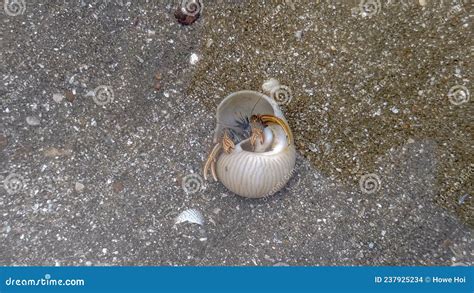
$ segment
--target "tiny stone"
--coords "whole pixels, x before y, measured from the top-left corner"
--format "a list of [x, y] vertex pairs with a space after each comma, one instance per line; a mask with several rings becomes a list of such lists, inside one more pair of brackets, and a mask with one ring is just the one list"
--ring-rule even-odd
[[75, 99], [75, 96], [73, 92], [68, 90], [66, 91], [65, 92], [65, 96], [66, 100], [70, 102], [71, 103], [73, 103]]
[[459, 198], [458, 203], [459, 205], [464, 204], [466, 200], [469, 196], [469, 194], [465, 194]]
[[59, 103], [65, 98], [64, 95], [57, 93], [53, 94], [53, 97], [52, 97], [55, 102], [58, 103]]
[[301, 39], [303, 34], [302, 30], [298, 30], [300, 31], [296, 31], [295, 34], [296, 39], [299, 40]]
[[44, 153], [45, 158], [46, 157], [56, 157], [60, 156], [61, 153], [60, 152], [57, 148], [53, 147], [48, 147], [50, 148], [46, 148], [43, 153]]
[[313, 143], [312, 143], [310, 144], [309, 145], [309, 149], [311, 152], [315, 152], [315, 153], [319, 152], [319, 148]]
[[374, 248], [374, 243], [370, 242], [369, 244], [369, 248], [372, 249]]
[[75, 188], [76, 192], [81, 192], [83, 191], [85, 187], [82, 183], [76, 182], [75, 184]]
[[27, 124], [31, 126], [36, 126], [40, 125], [40, 121], [39, 118], [38, 118], [34, 116], [28, 116], [26, 119]]
[[192, 53], [190, 57], [190, 61], [191, 65], [194, 65], [198, 62], [199, 58], [197, 54], [193, 53]]
[[119, 192], [123, 191], [124, 187], [123, 183], [120, 181], [115, 181], [112, 185], [112, 189], [114, 192], [115, 193], [121, 193]]

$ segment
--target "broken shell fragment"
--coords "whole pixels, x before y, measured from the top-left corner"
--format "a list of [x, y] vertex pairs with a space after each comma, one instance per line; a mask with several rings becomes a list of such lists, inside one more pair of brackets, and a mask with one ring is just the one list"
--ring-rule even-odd
[[194, 223], [199, 225], [203, 225], [204, 223], [204, 218], [201, 212], [195, 209], [189, 209], [182, 212], [176, 217], [175, 221], [175, 225], [185, 222]]

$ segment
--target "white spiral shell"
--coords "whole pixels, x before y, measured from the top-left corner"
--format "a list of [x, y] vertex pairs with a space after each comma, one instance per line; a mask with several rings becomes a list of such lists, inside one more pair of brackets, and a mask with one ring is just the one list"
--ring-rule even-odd
[[[231, 191], [242, 196], [252, 198], [259, 198], [272, 195], [284, 187], [292, 175], [296, 159], [296, 153], [295, 146], [289, 142], [283, 129], [278, 125], [271, 124], [264, 129], [264, 143], [257, 142], [255, 150], [250, 146], [249, 138], [241, 141], [230, 154], [223, 152], [217, 160], [216, 171], [218, 179]], [[253, 91], [239, 91], [228, 96], [222, 101], [217, 110], [217, 125], [214, 137], [216, 143], [221, 136], [225, 125], [233, 125], [236, 118], [242, 115], [249, 117], [254, 114], [271, 114], [287, 122], [277, 103], [271, 98], [261, 93]]]

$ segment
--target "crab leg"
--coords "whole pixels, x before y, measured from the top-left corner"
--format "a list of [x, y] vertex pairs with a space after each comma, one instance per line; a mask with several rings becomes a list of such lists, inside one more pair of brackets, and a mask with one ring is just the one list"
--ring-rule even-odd
[[229, 154], [234, 150], [235, 146], [234, 142], [232, 140], [229, 136], [228, 132], [226, 131], [225, 130], [224, 135], [222, 141], [223, 148], [226, 153]]
[[216, 167], [216, 159], [213, 159], [213, 163], [211, 165], [211, 173], [213, 177], [214, 181], [218, 181], [218, 180], [215, 167]]
[[216, 160], [216, 157], [218, 153], [221, 149], [222, 148], [222, 144], [221, 143], [217, 143], [214, 147], [209, 156], [204, 166], [203, 172], [204, 174], [204, 179], [207, 180], [207, 175], [210, 168], [213, 177], [215, 181], [217, 181], [217, 177], [216, 175], [215, 168], [214, 164]]

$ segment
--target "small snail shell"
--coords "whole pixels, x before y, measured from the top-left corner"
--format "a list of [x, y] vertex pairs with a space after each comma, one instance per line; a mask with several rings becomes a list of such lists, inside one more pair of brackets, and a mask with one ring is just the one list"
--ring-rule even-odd
[[[242, 196], [252, 198], [260, 198], [274, 194], [286, 185], [292, 174], [296, 159], [296, 152], [293, 143], [289, 143], [286, 134], [281, 126], [270, 124], [264, 130], [264, 140], [262, 144], [258, 141], [254, 150], [251, 146], [249, 137], [236, 144], [235, 149], [229, 154], [223, 152], [216, 161], [216, 171], [218, 179], [231, 191]], [[228, 96], [222, 101], [217, 110], [217, 125], [213, 139], [217, 143], [226, 125], [235, 125], [235, 121], [241, 117], [250, 117], [254, 114], [271, 114], [287, 122], [277, 103], [271, 98], [261, 93], [253, 91], [239, 91]]]

